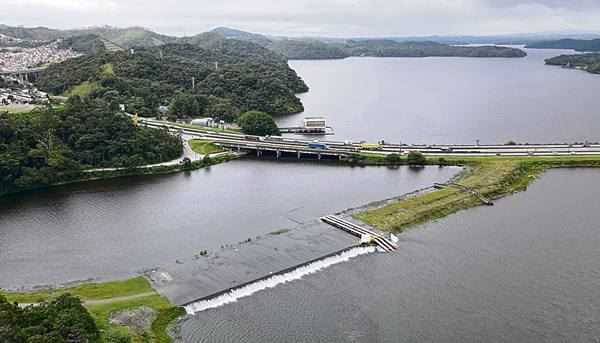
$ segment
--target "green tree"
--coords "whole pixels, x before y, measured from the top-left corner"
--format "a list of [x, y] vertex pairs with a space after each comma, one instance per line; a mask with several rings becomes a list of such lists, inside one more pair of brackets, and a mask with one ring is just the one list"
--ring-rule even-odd
[[180, 118], [187, 117], [191, 117], [204, 113], [201, 110], [199, 102], [194, 95], [183, 93], [178, 93], [175, 97], [170, 106], [170, 113]]
[[271, 116], [263, 112], [257, 111], [248, 111], [240, 116], [239, 120], [239, 124], [243, 132], [247, 134], [263, 136], [270, 135], [279, 135], [280, 132], [275, 122]]
[[0, 341], [4, 343], [52, 343], [85, 342], [94, 343], [100, 341], [100, 333], [92, 317], [78, 298], [66, 294], [60, 296], [53, 301], [41, 303], [35, 306], [20, 307], [16, 304], [9, 303], [4, 297], [0, 295]]
[[415, 151], [410, 151], [407, 156], [407, 160], [408, 164], [412, 166], [425, 165], [426, 163], [426, 158], [421, 152]]
[[240, 114], [240, 110], [235, 106], [233, 105], [231, 101], [226, 99], [220, 98], [214, 96], [210, 96], [207, 100], [206, 114], [211, 117], [215, 118], [217, 120], [223, 120], [226, 122], [235, 122], [238, 118]]
[[391, 153], [386, 156], [385, 159], [388, 163], [395, 164], [399, 164], [402, 160], [401, 155], [396, 153]]

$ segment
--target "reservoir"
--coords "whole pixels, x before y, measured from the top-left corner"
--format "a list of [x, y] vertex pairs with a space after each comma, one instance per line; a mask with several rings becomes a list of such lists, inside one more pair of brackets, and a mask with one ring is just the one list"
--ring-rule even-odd
[[393, 253], [361, 256], [349, 262], [335, 265], [323, 272], [307, 276], [303, 279], [260, 292], [219, 308], [198, 313], [183, 324], [182, 335], [186, 342], [328, 342], [333, 343], [356, 342], [595, 342], [600, 336], [600, 243], [600, 207], [598, 201], [600, 170], [550, 170], [527, 191], [498, 201], [495, 206], [474, 208], [412, 230], [400, 235], [399, 249]]
[[[181, 334], [187, 342], [458, 342], [535, 342], [596, 341], [600, 336], [600, 246], [598, 193], [600, 170], [550, 170], [527, 191], [501, 200], [495, 206], [471, 209], [401, 234], [399, 248], [396, 253], [362, 255], [319, 272], [194, 315], [183, 324]], [[352, 244], [336, 231], [321, 241], [322, 228], [318, 228], [318, 217], [395, 196], [447, 180], [458, 172], [458, 168], [355, 168], [333, 164], [243, 159], [193, 172], [164, 176], [125, 178], [72, 185], [0, 198], [0, 288], [15, 289], [88, 280], [122, 279], [165, 266], [174, 275], [183, 275], [199, 251], [224, 251], [225, 261], [239, 261], [238, 244], [251, 239], [253, 257], [262, 258], [260, 246], [270, 246], [259, 238], [289, 230], [293, 232], [285, 242], [295, 241], [293, 253], [313, 243], [334, 242], [338, 248]], [[544, 65], [543, 59], [570, 51], [528, 50], [528, 57], [521, 59], [415, 58], [353, 58], [335, 61], [294, 61], [290, 63], [312, 88], [310, 92], [301, 96], [307, 112], [278, 119], [280, 126], [297, 126], [305, 116], [324, 115], [337, 134], [331, 138], [412, 143], [503, 143], [509, 140], [534, 143], [599, 141], [600, 76]], [[265, 259], [258, 272], [271, 273], [270, 261]], [[234, 267], [226, 272], [233, 275], [243, 270]], [[294, 258], [311, 258], [299, 253]], [[310, 231], [310, 239], [301, 235]]]
[[[318, 223], [319, 217], [378, 200], [396, 196], [446, 180], [457, 172], [457, 168], [391, 169], [383, 167], [359, 168], [329, 164], [244, 160], [240, 160], [185, 174], [150, 177], [125, 178], [77, 184], [0, 198], [0, 288], [15, 289], [93, 279], [106, 280], [127, 278], [147, 270], [189, 260], [201, 251], [220, 251], [221, 247], [283, 230], [302, 230], [303, 225]], [[356, 241], [338, 231], [327, 226], [326, 232], [332, 231], [341, 238], [333, 237], [341, 249]], [[319, 257], [308, 254], [307, 260]]]
[[327, 138], [342, 140], [349, 139], [376, 141], [383, 139], [392, 143], [427, 144], [474, 144], [478, 139], [482, 143], [505, 143], [510, 140], [522, 143], [551, 143], [599, 141], [600, 119], [595, 110], [600, 107], [600, 75], [545, 65], [543, 59], [574, 51], [525, 49], [529, 56], [522, 58], [353, 58], [341, 60], [309, 61], [290, 61], [291, 65], [310, 87], [310, 91], [300, 96], [305, 106], [305, 113], [279, 118], [277, 123], [283, 127], [300, 125], [304, 116], [325, 116], [329, 126], [333, 127], [335, 135]]

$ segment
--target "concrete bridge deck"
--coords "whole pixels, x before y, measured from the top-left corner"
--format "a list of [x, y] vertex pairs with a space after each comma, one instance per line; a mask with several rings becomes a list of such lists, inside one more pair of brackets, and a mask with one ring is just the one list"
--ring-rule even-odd
[[513, 156], [517, 157], [540, 156], [600, 155], [600, 144], [589, 144], [585, 143], [575, 144], [531, 144], [509, 145], [463, 145], [459, 144], [441, 145], [428, 145], [382, 144], [375, 150], [365, 149], [360, 142], [346, 142], [326, 140], [318, 142], [326, 145], [326, 149], [312, 149], [308, 146], [314, 141], [306, 139], [285, 137], [263, 137], [225, 132], [217, 132], [200, 128], [190, 128], [167, 122], [140, 118], [140, 124], [150, 127], [163, 128], [179, 131], [184, 134], [203, 139], [209, 140], [228, 149], [240, 150], [255, 152], [259, 156], [266, 151], [274, 153], [278, 157], [285, 153], [292, 153], [299, 157], [303, 154], [314, 156], [332, 157], [341, 159], [350, 157], [354, 154], [363, 152], [382, 155], [397, 154], [404, 155], [411, 151], [417, 151], [430, 156], [476, 157], [481, 156]]

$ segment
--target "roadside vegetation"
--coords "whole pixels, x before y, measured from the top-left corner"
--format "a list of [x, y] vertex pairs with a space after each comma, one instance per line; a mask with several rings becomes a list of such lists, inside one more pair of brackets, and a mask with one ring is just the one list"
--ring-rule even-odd
[[[70, 288], [50, 290], [27, 293], [8, 293], [0, 294], [0, 308], [15, 303], [24, 304], [27, 311], [34, 311], [38, 306], [27, 306], [27, 304], [47, 304], [52, 307], [56, 303], [68, 302], [71, 306], [64, 306], [56, 310], [38, 314], [38, 318], [58, 318], [64, 322], [64, 316], [73, 314], [72, 308], [76, 309], [77, 317], [61, 325], [71, 324], [76, 329], [81, 329], [81, 325], [74, 325], [80, 322], [84, 322], [89, 330], [84, 332], [92, 338], [88, 342], [150, 342], [167, 343], [172, 341], [166, 331], [168, 326], [172, 321], [185, 314], [183, 309], [170, 304], [168, 300], [158, 294], [144, 277], [138, 277], [128, 280], [115, 282], [86, 284]], [[154, 314], [154, 319], [149, 327], [144, 330], [138, 328], [110, 323], [111, 316], [123, 311], [135, 311], [143, 307], [151, 309]], [[2, 340], [2, 342], [31, 342], [26, 338], [31, 338], [38, 330], [28, 330], [21, 334], [22, 340]], [[65, 339], [50, 342], [70, 342]], [[77, 303], [84, 305], [84, 309], [78, 308]], [[93, 323], [89, 324], [88, 317], [93, 319]], [[2, 330], [0, 330], [0, 338], [2, 338]], [[3, 304], [2, 299], [7, 299]], [[17, 311], [13, 307], [11, 311]]]
[[[566, 156], [544, 157], [428, 157], [423, 164], [438, 165], [457, 165], [464, 166], [465, 170], [456, 177], [452, 182], [475, 192], [488, 199], [494, 200], [516, 192], [522, 191], [544, 171], [549, 168], [572, 167], [600, 167], [600, 156]], [[394, 200], [382, 206], [365, 210], [354, 215], [355, 218], [384, 231], [400, 232], [412, 226], [432, 220], [441, 218], [461, 210], [482, 205], [481, 199], [463, 188], [449, 186], [431, 191]], [[363, 158], [363, 164], [392, 164], [383, 157], [371, 154]], [[409, 164], [404, 159], [400, 164]]]
[[247, 134], [252, 135], [262, 136], [273, 135], [280, 135], [280, 131], [272, 117], [268, 114], [263, 112], [257, 111], [248, 111], [241, 116], [238, 121], [242, 131]]
[[223, 152], [225, 150], [218, 146], [213, 143], [213, 142], [201, 140], [190, 140], [189, 144], [192, 150], [197, 153], [202, 155], [206, 155]]

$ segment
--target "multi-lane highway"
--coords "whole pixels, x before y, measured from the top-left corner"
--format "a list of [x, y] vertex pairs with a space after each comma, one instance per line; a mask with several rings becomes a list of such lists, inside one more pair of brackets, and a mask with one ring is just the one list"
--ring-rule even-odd
[[263, 151], [275, 152], [278, 156], [282, 153], [311, 154], [342, 157], [361, 152], [365, 152], [377, 154], [406, 154], [411, 151], [418, 151], [426, 155], [469, 156], [554, 156], [577, 155], [600, 155], [600, 144], [528, 144], [506, 145], [412, 145], [383, 143], [385, 144], [365, 144], [365, 142], [347, 141], [331, 141], [327, 140], [319, 141], [318, 148], [315, 147], [315, 140], [286, 137], [262, 137], [226, 132], [218, 132], [201, 128], [193, 128], [172, 123], [150, 119], [139, 118], [140, 125], [157, 128], [167, 128], [181, 133], [187, 136], [209, 140], [226, 148], [249, 151], [255, 151], [259, 154]]

